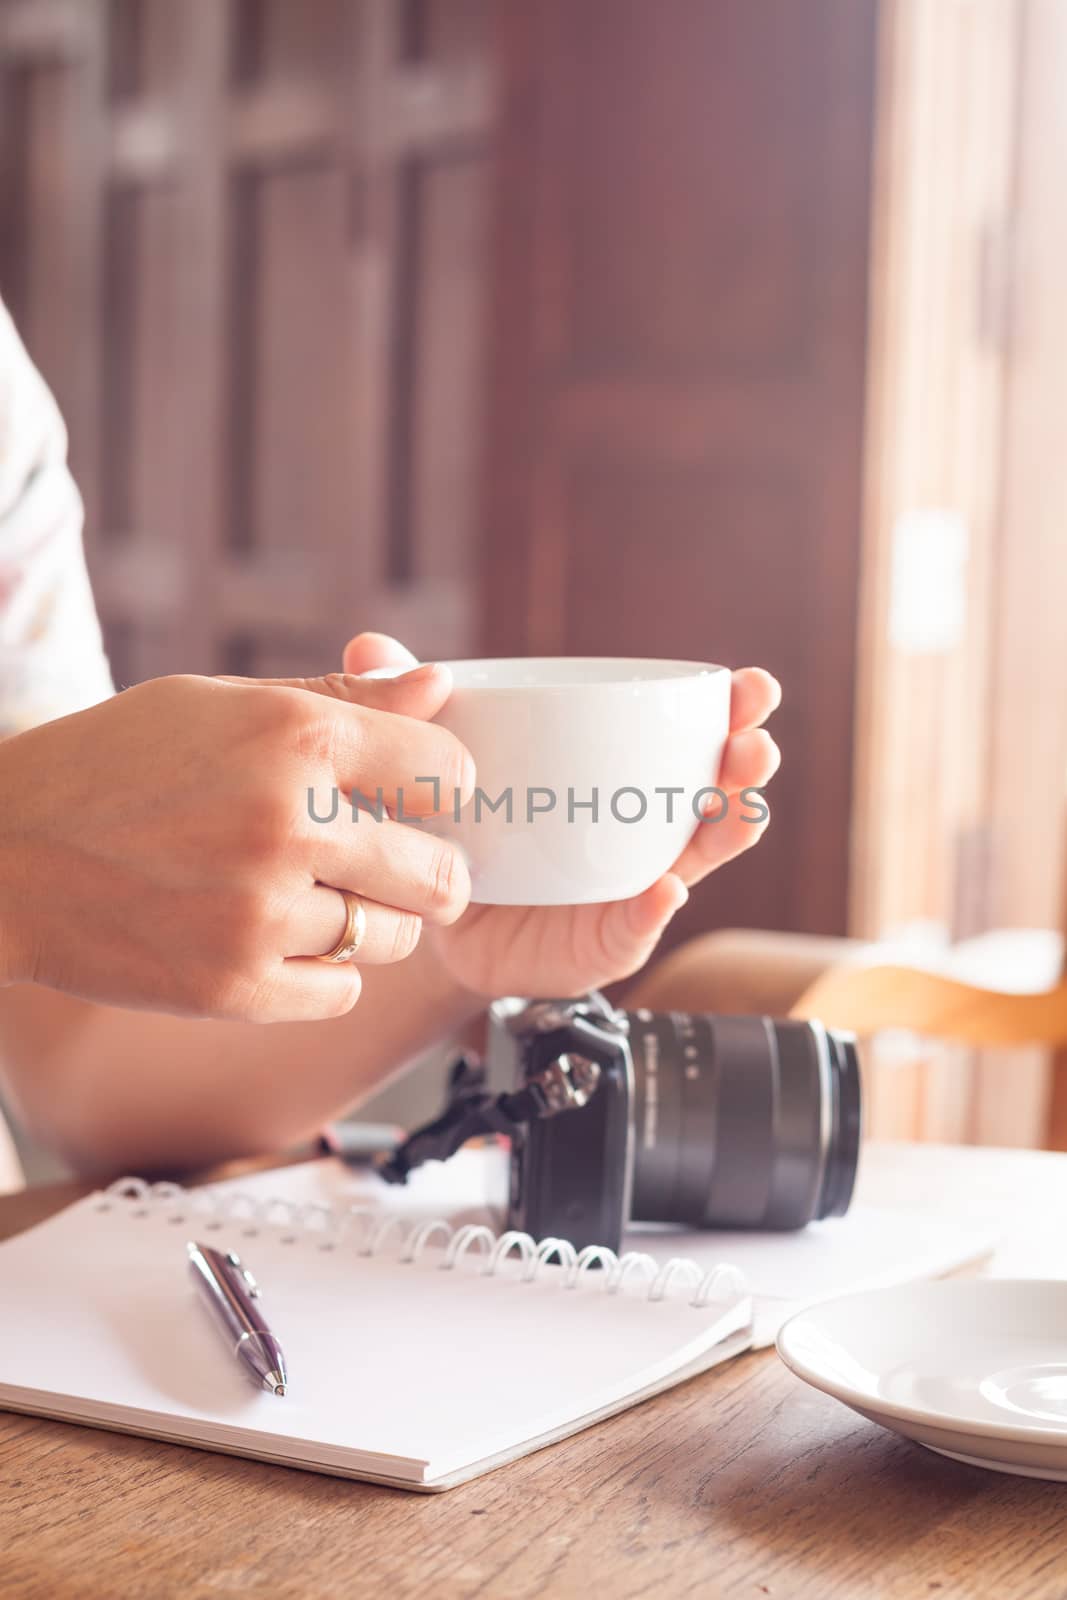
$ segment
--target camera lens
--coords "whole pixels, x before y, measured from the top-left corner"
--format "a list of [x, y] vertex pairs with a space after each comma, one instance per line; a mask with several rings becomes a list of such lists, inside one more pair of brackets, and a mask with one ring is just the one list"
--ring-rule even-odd
[[799, 1228], [814, 1219], [846, 1212], [857, 1168], [860, 1130], [860, 1085], [855, 1041], [816, 1022], [777, 1021], [759, 1017], [730, 1017], [638, 1012], [627, 1014], [634, 1071], [634, 1177], [631, 1215], [634, 1219], [689, 1224], [695, 1227]]

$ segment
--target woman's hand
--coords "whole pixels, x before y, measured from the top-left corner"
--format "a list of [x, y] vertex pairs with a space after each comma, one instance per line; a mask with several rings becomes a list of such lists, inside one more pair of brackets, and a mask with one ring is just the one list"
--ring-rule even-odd
[[[566, 997], [621, 979], [645, 965], [670, 920], [688, 898], [688, 887], [753, 845], [764, 833], [768, 820], [750, 821], [751, 809], [730, 803], [723, 819], [702, 824], [671, 870], [637, 898], [608, 904], [543, 908], [471, 906], [457, 922], [437, 934], [433, 944], [455, 982], [486, 998], [510, 994]], [[776, 772], [780, 758], [777, 746], [761, 725], [780, 702], [779, 684], [762, 669], [745, 669], [733, 674], [730, 735], [723, 756], [718, 785], [733, 799], [746, 789], [761, 789]], [[359, 674], [380, 666], [411, 664], [415, 659], [396, 641], [377, 634], [361, 634], [346, 647], [344, 666], [347, 673]]]
[[443, 788], [473, 792], [473, 762], [454, 736], [429, 721], [446, 699], [451, 685], [445, 668], [426, 667], [394, 680], [357, 682], [340, 676], [278, 683], [185, 677], [151, 680], [95, 707], [0, 742], [0, 981], [33, 981], [112, 1004], [249, 1020], [302, 1020], [336, 1016], [352, 1008], [361, 989], [357, 966], [310, 960], [335, 946], [346, 923], [341, 887], [364, 896], [367, 922], [358, 962], [390, 962], [411, 953], [425, 920], [446, 925], [464, 912], [471, 889], [465, 863], [452, 845], [390, 819], [355, 821], [345, 795], [352, 789], [393, 809], [400, 789], [407, 814], [429, 814], [432, 796], [418, 774], [440, 773]]

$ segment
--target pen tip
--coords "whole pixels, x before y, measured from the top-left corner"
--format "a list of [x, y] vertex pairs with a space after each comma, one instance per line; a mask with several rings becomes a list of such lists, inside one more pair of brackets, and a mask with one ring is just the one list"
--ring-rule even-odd
[[274, 1393], [279, 1396], [284, 1396], [286, 1393], [286, 1386], [283, 1384], [275, 1384]]

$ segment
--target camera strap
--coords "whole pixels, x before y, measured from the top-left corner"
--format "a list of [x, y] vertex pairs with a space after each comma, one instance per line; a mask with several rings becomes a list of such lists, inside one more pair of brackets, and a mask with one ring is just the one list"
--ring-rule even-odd
[[405, 1183], [410, 1172], [427, 1160], [445, 1160], [472, 1138], [493, 1134], [513, 1140], [522, 1139], [524, 1127], [532, 1121], [584, 1106], [597, 1088], [601, 1070], [598, 1063], [584, 1056], [553, 1052], [543, 1068], [529, 1076], [522, 1088], [510, 1093], [493, 1094], [487, 1090], [487, 1069], [476, 1056], [462, 1054], [450, 1069], [447, 1106], [441, 1116], [417, 1129], [376, 1169], [387, 1183]]
[[450, 1071], [448, 1103], [440, 1116], [416, 1130], [378, 1166], [379, 1175], [389, 1183], [400, 1184], [406, 1182], [409, 1172], [428, 1160], [446, 1160], [471, 1138], [492, 1134], [515, 1138], [534, 1112], [532, 1091], [529, 1087], [510, 1095], [492, 1095], [487, 1088], [487, 1071], [478, 1058], [464, 1053], [454, 1062]]

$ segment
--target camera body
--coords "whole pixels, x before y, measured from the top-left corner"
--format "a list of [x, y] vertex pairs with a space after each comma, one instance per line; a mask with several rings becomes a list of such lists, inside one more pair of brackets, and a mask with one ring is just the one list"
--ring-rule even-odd
[[501, 1000], [490, 1007], [487, 1062], [490, 1083], [517, 1086], [541, 1082], [566, 1113], [534, 1119], [511, 1138], [507, 1226], [529, 1233], [533, 1238], [563, 1237], [577, 1248], [596, 1243], [616, 1250], [631, 1212], [635, 1158], [634, 1075], [626, 1018], [596, 995], [583, 1002]]
[[858, 1162], [862, 1092], [853, 1038], [810, 1022], [617, 1010], [597, 993], [577, 1001], [498, 1000], [489, 1011], [488, 1081], [531, 1096], [543, 1108], [512, 1132], [508, 1224], [538, 1238], [563, 1237], [579, 1249], [592, 1243], [617, 1249], [630, 1220], [667, 1222], [692, 1227], [797, 1229], [813, 1219], [847, 1211]]

